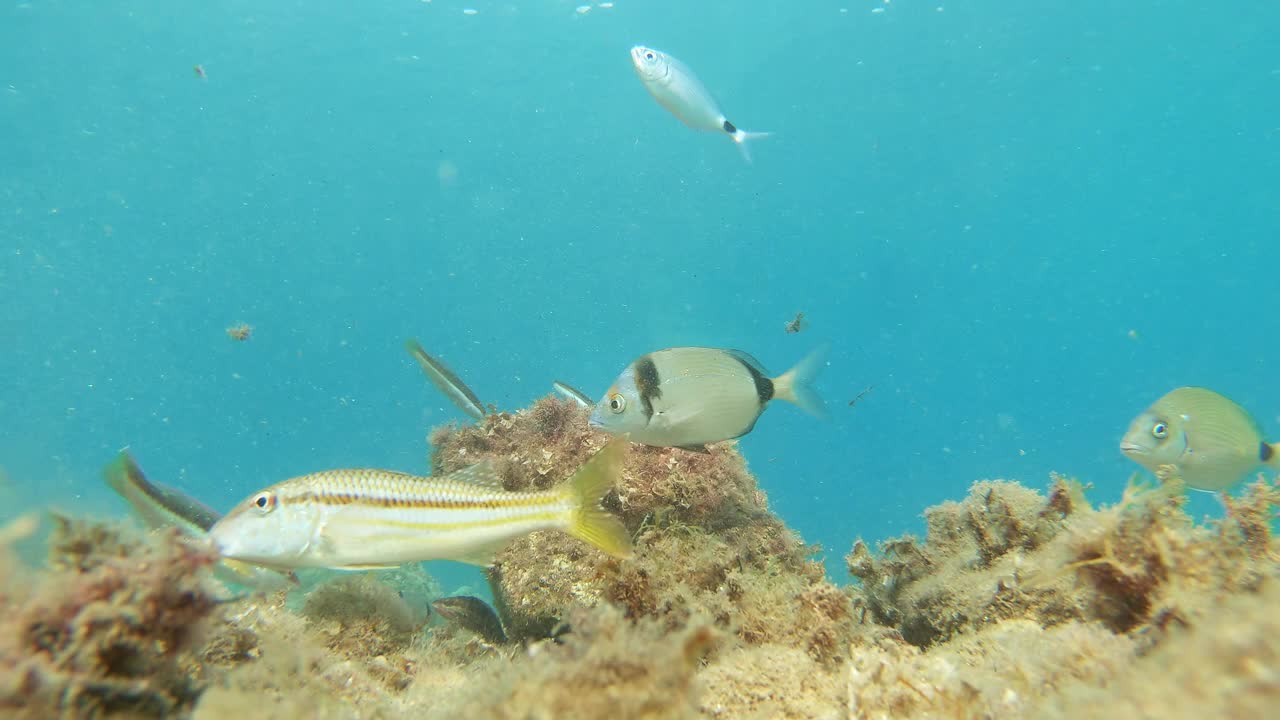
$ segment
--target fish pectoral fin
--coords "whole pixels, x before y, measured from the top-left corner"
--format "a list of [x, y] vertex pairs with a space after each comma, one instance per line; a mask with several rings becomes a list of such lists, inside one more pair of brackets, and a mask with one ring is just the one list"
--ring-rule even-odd
[[487, 552], [475, 551], [464, 556], [456, 558], [457, 561], [483, 568], [492, 567], [496, 562], [496, 551]]
[[496, 561], [496, 554], [507, 546], [508, 541], [504, 540], [497, 543], [490, 543], [471, 549], [463, 555], [452, 559], [465, 563], [481, 567], [490, 567], [494, 565]]
[[401, 566], [398, 564], [351, 564], [353, 565], [336, 566], [329, 569], [341, 571], [350, 571], [355, 572], [359, 571], [382, 570], [395, 569]]
[[675, 408], [662, 411], [656, 414], [655, 417], [660, 418], [660, 426], [667, 427], [677, 427], [685, 423], [690, 422], [698, 417], [699, 413], [701, 412], [700, 408], [693, 406], [688, 406], [681, 408]]
[[225, 567], [241, 578], [253, 578], [257, 572], [259, 568], [265, 568], [265, 566], [256, 566], [243, 561], [225, 558], [219, 562]]

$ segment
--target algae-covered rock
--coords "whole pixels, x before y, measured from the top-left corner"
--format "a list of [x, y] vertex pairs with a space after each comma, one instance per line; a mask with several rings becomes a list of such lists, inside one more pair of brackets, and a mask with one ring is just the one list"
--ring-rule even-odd
[[[871, 620], [898, 629], [907, 641], [922, 647], [1007, 619], [1028, 618], [1045, 627], [1072, 620], [1101, 623], [1115, 632], [1142, 633], [1161, 630], [1170, 620], [1191, 614], [1218, 590], [1249, 590], [1271, 562], [1260, 549], [1270, 542], [1256, 519], [1275, 499], [1257, 487], [1250, 490], [1218, 529], [1196, 525], [1181, 508], [1185, 498], [1174, 488], [1129, 488], [1121, 502], [1110, 508], [1092, 509], [1076, 483], [1057, 477], [1048, 497], [1009, 482], [976, 482], [965, 501], [927, 509], [928, 535], [924, 544], [908, 537], [882, 542], [879, 557], [859, 540], [847, 558], [850, 573], [863, 581], [859, 601]], [[1248, 544], [1235, 541], [1245, 531], [1253, 538]]]
[[[508, 634], [517, 639], [548, 637], [574, 607], [617, 606], [631, 620], [654, 619], [673, 632], [682, 629], [692, 617], [709, 617], [715, 625], [749, 644], [781, 643], [799, 647], [825, 663], [844, 657], [852, 631], [850, 596], [825, 581], [822, 565], [811, 557], [813, 551], [768, 510], [767, 500], [733, 443], [714, 446], [707, 453], [635, 445], [630, 448], [619, 485], [607, 502], [634, 534], [636, 557], [622, 562], [562, 533], [542, 532], [518, 539], [500, 554], [491, 578]], [[496, 463], [508, 489], [545, 488], [568, 478], [608, 437], [587, 428], [585, 409], [549, 396], [537, 402], [529, 412], [488, 416], [481, 425], [447, 428], [433, 433], [434, 467], [441, 473], [488, 458]]]
[[134, 717], [171, 717], [190, 710], [208, 680], [198, 656], [218, 604], [209, 581], [209, 571], [218, 559], [205, 547], [173, 531], [145, 537], [132, 535], [113, 524], [59, 518], [51, 542], [53, 571], [39, 575], [21, 598], [7, 594], [0, 597], [0, 710], [21, 717], [92, 717], [119, 714]]
[[[1093, 508], [1077, 483], [1056, 477], [1047, 495], [1004, 480], [975, 482], [966, 498], [926, 509], [927, 536], [855, 544], [847, 565], [861, 585], [843, 588], [829, 582], [809, 548], [773, 514], [732, 443], [702, 453], [633, 446], [609, 505], [634, 535], [635, 557], [618, 561], [561, 532], [537, 532], [507, 547], [489, 577], [507, 631], [521, 642], [496, 644], [444, 622], [423, 627], [427, 604], [439, 590], [419, 567], [368, 575], [311, 574], [290, 600], [282, 594], [216, 600], [205, 587], [213, 559], [205, 548], [170, 533], [143, 537], [100, 522], [61, 520], [51, 540], [48, 569], [22, 567], [10, 545], [31, 532], [0, 527], [0, 715], [28, 718], [131, 717], [504, 718], [869, 718], [1261, 717], [1280, 701], [1280, 633], [1273, 609], [1280, 600], [1280, 551], [1273, 533], [1280, 487], [1260, 480], [1226, 504], [1223, 520], [1198, 524], [1186, 515], [1178, 487], [1130, 488], [1115, 507]], [[487, 416], [478, 426], [435, 431], [437, 473], [493, 457], [509, 487], [548, 487], [566, 479], [607, 439], [588, 430], [583, 410], [548, 398], [522, 413]]]

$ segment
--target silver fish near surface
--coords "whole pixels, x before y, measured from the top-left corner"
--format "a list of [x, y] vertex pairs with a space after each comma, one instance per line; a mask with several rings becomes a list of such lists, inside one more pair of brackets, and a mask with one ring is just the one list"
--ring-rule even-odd
[[696, 130], [726, 133], [737, 145], [747, 161], [751, 159], [747, 144], [750, 140], [767, 137], [769, 132], [751, 132], [740, 129], [727, 119], [715, 99], [689, 67], [667, 53], [643, 45], [631, 48], [632, 64], [645, 87], [658, 103], [689, 127]]
[[1267, 443], [1257, 422], [1242, 406], [1214, 391], [1199, 387], [1180, 387], [1169, 392], [1132, 420], [1120, 444], [1120, 450], [1130, 459], [1151, 471], [1162, 481], [1180, 477], [1189, 488], [1211, 492], [1227, 489], [1263, 467], [1280, 468], [1280, 444]]
[[627, 441], [615, 438], [585, 463], [567, 482], [545, 491], [512, 492], [503, 489], [501, 479], [488, 461], [439, 477], [421, 477], [397, 472], [369, 469], [333, 470], [297, 477], [269, 487], [242, 501], [209, 532], [223, 556], [277, 568], [319, 567], [354, 570], [389, 567], [430, 559], [449, 559], [485, 566], [493, 564], [495, 554], [516, 538], [538, 530], [560, 529], [616, 557], [630, 557], [631, 541], [623, 524], [599, 505], [619, 476]]
[[786, 373], [773, 378], [753, 356], [738, 350], [695, 347], [663, 349], [640, 357], [625, 369], [594, 408], [589, 421], [591, 426], [613, 434], [627, 434], [631, 441], [649, 445], [705, 451], [704, 445], [748, 434], [770, 401], [777, 399], [788, 401], [819, 417], [826, 417], [825, 405], [810, 384], [822, 367], [825, 351], [820, 348]]
[[[114, 461], [105, 468], [103, 473], [106, 484], [128, 502], [135, 514], [152, 530], [174, 526], [189, 537], [206, 538], [209, 529], [221, 518], [220, 514], [203, 503], [177, 489], [149, 481], [128, 450], [122, 450]], [[250, 565], [233, 560], [224, 560], [215, 570], [215, 576], [224, 581], [261, 590], [273, 590], [298, 581], [292, 574]]]
[[553, 388], [556, 392], [568, 399], [583, 407], [592, 407], [594, 404], [590, 398], [586, 394], [574, 387], [560, 381], [553, 381]]
[[412, 339], [406, 341], [406, 349], [418, 362], [430, 381], [460, 409], [475, 420], [482, 420], [486, 414], [482, 404], [473, 391], [451, 370], [443, 362], [428, 354], [416, 340]]

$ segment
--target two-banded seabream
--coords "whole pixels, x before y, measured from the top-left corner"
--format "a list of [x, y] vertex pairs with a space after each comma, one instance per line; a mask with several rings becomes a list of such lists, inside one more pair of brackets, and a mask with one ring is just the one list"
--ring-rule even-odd
[[774, 377], [752, 356], [739, 350], [697, 347], [683, 347], [660, 350], [641, 356], [624, 369], [592, 411], [590, 425], [613, 434], [627, 434], [631, 441], [648, 445], [702, 450], [706, 444], [739, 437], [750, 432], [767, 405], [774, 400], [788, 401], [821, 418], [826, 415], [823, 401], [812, 388], [810, 383], [823, 366], [824, 353], [820, 348], [784, 374]]
[[1263, 467], [1280, 468], [1280, 446], [1266, 441], [1257, 421], [1240, 405], [1215, 391], [1200, 387], [1180, 387], [1169, 392], [1132, 420], [1119, 448], [1128, 458], [1150, 470], [1161, 479], [1181, 478], [1190, 489], [1217, 491], [1227, 489]]

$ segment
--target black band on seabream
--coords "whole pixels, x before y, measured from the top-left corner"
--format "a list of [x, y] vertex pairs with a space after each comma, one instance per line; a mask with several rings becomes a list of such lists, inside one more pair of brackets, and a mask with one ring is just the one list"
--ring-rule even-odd
[[1264, 441], [1260, 443], [1260, 450], [1259, 457], [1263, 462], [1267, 462], [1271, 460], [1275, 452], [1274, 448], [1269, 444]]
[[662, 394], [659, 385], [660, 381], [655, 363], [649, 355], [644, 355], [636, 361], [635, 374], [636, 387], [640, 397], [644, 415], [648, 418], [652, 416], [654, 412], [652, 403], [654, 399], [660, 398]]
[[724, 131], [730, 134], [736, 134], [737, 129], [731, 122], [726, 119], [723, 124]]
[[773, 398], [775, 390], [773, 380], [762, 373], [760, 369], [736, 354], [730, 355], [739, 362], [747, 369], [751, 376], [754, 383], [757, 396], [761, 407], [765, 405]]

